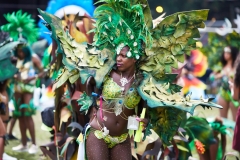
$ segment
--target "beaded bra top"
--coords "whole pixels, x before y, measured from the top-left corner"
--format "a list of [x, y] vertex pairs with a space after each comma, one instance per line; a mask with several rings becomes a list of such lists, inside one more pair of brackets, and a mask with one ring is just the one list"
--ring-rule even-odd
[[[115, 107], [119, 108], [119, 106], [124, 106], [129, 109], [133, 109], [138, 106], [139, 101], [140, 103], [141, 98], [139, 94], [138, 94], [136, 82], [134, 82], [125, 94], [122, 94], [122, 88], [115, 82], [113, 80], [110, 76], [107, 75], [104, 80], [103, 84], [102, 96], [105, 101], [109, 107]], [[117, 111], [115, 111], [116, 116], [117, 115]], [[119, 110], [120, 113], [119, 114], [122, 112]]]

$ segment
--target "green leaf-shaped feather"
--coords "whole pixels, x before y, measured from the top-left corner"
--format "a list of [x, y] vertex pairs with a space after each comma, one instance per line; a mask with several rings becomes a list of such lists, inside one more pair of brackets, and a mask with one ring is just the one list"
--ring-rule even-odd
[[91, 97], [86, 94], [86, 92], [84, 92], [77, 101], [79, 106], [80, 104], [81, 106], [80, 112], [85, 112], [86, 115], [88, 111], [88, 110], [91, 106], [93, 103], [93, 101]]

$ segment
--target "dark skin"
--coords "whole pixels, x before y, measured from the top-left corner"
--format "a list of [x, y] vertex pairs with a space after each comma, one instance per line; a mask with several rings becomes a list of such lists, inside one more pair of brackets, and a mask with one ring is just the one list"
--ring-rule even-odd
[[91, 107], [91, 110], [89, 111], [90, 115], [89, 113], [88, 117], [83, 114], [79, 113], [81, 106], [79, 106], [77, 101], [80, 96], [84, 90], [90, 97], [93, 90], [94, 90], [95, 82], [93, 77], [91, 77], [83, 84], [82, 85], [81, 80], [80, 78], [73, 84], [71, 85], [69, 82], [68, 85], [69, 91], [71, 95], [71, 103], [75, 112], [76, 112], [77, 116], [77, 121], [80, 125], [84, 127], [87, 122], [89, 122], [89, 118], [90, 120], [96, 112], [96, 108], [95, 107]]
[[[36, 67], [39, 71], [38, 77], [40, 78], [44, 76], [45, 74], [45, 72], [43, 72], [43, 67], [42, 69], [41, 61], [37, 55], [33, 55], [32, 57], [32, 61], [35, 68]], [[15, 75], [14, 78], [18, 79], [16, 80], [21, 80], [22, 82], [26, 84], [35, 79], [37, 78], [35, 77], [30, 77], [26, 79], [23, 80], [23, 78], [22, 80], [19, 74], [17, 75]], [[26, 57], [25, 56], [22, 50], [20, 49], [18, 49], [17, 52], [17, 58], [21, 60], [22, 60]]]
[[[127, 79], [129, 79], [134, 75], [135, 71], [135, 66], [136, 60], [132, 58], [128, 58], [126, 55], [129, 49], [128, 47], [124, 47], [121, 51], [119, 55], [117, 57], [117, 71], [112, 71], [110, 75], [113, 79], [113, 81], [117, 83], [120, 87], [121, 85], [120, 81], [121, 77], [121, 71], [123, 77], [127, 77]], [[135, 110], [133, 109], [123, 108], [124, 115], [122, 112], [121, 115], [117, 116], [113, 113], [111, 113], [103, 112], [103, 116], [105, 116], [109, 119], [111, 119], [111, 121], [105, 121], [104, 124], [109, 130], [110, 132], [109, 134], [112, 136], [119, 136], [123, 134], [128, 132], [127, 127], [127, 120], [124, 119], [120, 116], [124, 116], [125, 113], [126, 117], [131, 116], [135, 114]], [[90, 125], [94, 128], [100, 130], [96, 119], [93, 119], [93, 120]], [[125, 92], [130, 88], [134, 80], [135, 79], [131, 79], [130, 83], [126, 84], [124, 93]], [[98, 110], [97, 115], [98, 121], [101, 125], [100, 113], [100, 110]], [[143, 119], [142, 119], [138, 120], [144, 122], [144, 127], [147, 120]], [[105, 109], [105, 106], [103, 106], [103, 109]]]
[[3, 122], [9, 119], [8, 106], [8, 96], [6, 90], [6, 86], [7, 86], [5, 83], [2, 91], [0, 91], [0, 96], [1, 102], [5, 104], [6, 106], [6, 112], [8, 112], [4, 115], [0, 115], [0, 159], [1, 159], [4, 152], [4, 142], [5, 142], [3, 138], [3, 137], [6, 133], [7, 123], [5, 123]]
[[[113, 148], [109, 149], [103, 139], [97, 139], [94, 134], [95, 133], [90, 133], [87, 139], [86, 145], [87, 155], [89, 160], [102, 159], [108, 159], [115, 160], [120, 159], [131, 160], [131, 144], [129, 136], [127, 140], [122, 143], [118, 144]], [[124, 106], [122, 113], [116, 117], [115, 113], [103, 112], [103, 116], [107, 117], [107, 121], [101, 120], [100, 117], [100, 110], [98, 110], [96, 114], [90, 123], [91, 127], [100, 131], [102, 127], [103, 129], [103, 124], [109, 131], [109, 136], [119, 136], [125, 133], [128, 133], [127, 125], [128, 121], [122, 117], [135, 115], [135, 109], [128, 109]], [[132, 80], [124, 86], [124, 92], [126, 93], [131, 86], [134, 80], [134, 78], [131, 79], [135, 72], [135, 66], [136, 60], [132, 58], [128, 58], [126, 55], [130, 48], [126, 46], [122, 49], [117, 57], [117, 70], [112, 70], [110, 75], [114, 82], [121, 86], [120, 80], [121, 78], [121, 72], [123, 77], [125, 77]], [[139, 119], [138, 120], [143, 122], [143, 128], [145, 128], [148, 121], [147, 119]], [[107, 107], [103, 105], [103, 109], [106, 109]], [[141, 106], [143, 104], [139, 103], [139, 108]]]
[[[33, 120], [31, 116], [23, 116], [19, 117], [19, 123], [22, 139], [21, 137], [21, 141], [24, 146], [27, 144], [27, 139], [26, 132], [27, 128], [29, 130], [33, 145], [34, 144], [36, 144], [35, 139], [35, 135], [34, 124]], [[33, 94], [31, 93], [26, 92], [22, 93], [16, 92], [15, 91], [14, 96], [17, 101], [20, 101], [20, 104], [29, 104], [29, 103], [32, 98]], [[39, 70], [38, 78], [44, 76], [43, 67], [42, 69], [41, 61], [37, 55], [32, 55], [32, 61], [33, 65]], [[20, 75], [19, 74], [14, 76], [15, 77], [17, 81], [21, 81], [26, 84], [27, 84], [31, 81], [37, 78], [38, 77], [33, 76], [34, 77], [29, 77], [26, 79], [22, 79]], [[25, 59], [25, 55], [20, 47], [19, 49], [18, 47], [17, 54], [17, 58], [21, 60]], [[21, 109], [22, 112], [25, 112], [25, 109]]]
[[[227, 63], [223, 68], [221, 72], [214, 75], [215, 79], [219, 79], [223, 77], [224, 76], [228, 76], [229, 80], [232, 81], [231, 74], [234, 73], [234, 69], [235, 70], [233, 66], [232, 65], [233, 60], [231, 55], [232, 54], [228, 52], [224, 52], [224, 58], [227, 62]], [[236, 119], [237, 107], [234, 107], [233, 103], [225, 100], [224, 98], [220, 96], [218, 99], [217, 104], [221, 105], [222, 107], [223, 105], [223, 109], [220, 110], [220, 116], [226, 118], [227, 118], [229, 108], [232, 112], [232, 116], [234, 121], [236, 121]]]

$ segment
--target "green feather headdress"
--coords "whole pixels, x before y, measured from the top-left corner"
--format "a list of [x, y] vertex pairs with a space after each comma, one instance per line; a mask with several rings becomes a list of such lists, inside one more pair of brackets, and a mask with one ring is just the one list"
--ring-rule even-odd
[[148, 28], [145, 23], [143, 9], [144, 6], [140, 4], [135, 4], [131, 5], [130, 0], [100, 0], [100, 2], [106, 3], [97, 7], [94, 13], [96, 20], [96, 26], [93, 30], [95, 33], [94, 39], [96, 47], [97, 45], [101, 49], [107, 48], [111, 50], [115, 50], [115, 53], [119, 54], [119, 53], [124, 46], [129, 46], [130, 49], [126, 56], [139, 59], [142, 54], [143, 50], [142, 45], [143, 42], [149, 44], [151, 44], [152, 39]]
[[1, 30], [6, 31], [4, 32], [9, 32], [10, 35], [15, 41], [21, 39], [25, 38], [29, 41], [27, 42], [31, 44], [36, 41], [37, 41], [38, 35], [38, 28], [36, 28], [35, 21], [36, 20], [32, 19], [30, 14], [24, 13], [20, 10], [19, 11], [11, 13], [5, 14], [4, 16], [8, 23], [2, 26], [1, 25]]

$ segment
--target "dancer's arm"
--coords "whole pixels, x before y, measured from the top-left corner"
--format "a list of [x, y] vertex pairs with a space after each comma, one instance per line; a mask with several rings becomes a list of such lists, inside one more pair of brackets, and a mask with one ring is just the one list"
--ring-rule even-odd
[[239, 91], [240, 93], [240, 87], [237, 87], [234, 83], [233, 85], [233, 99], [237, 101], [240, 100], [240, 96]]
[[35, 75], [35, 78], [42, 78], [45, 74], [41, 61], [39, 57], [35, 54], [32, 56], [32, 61], [34, 65], [38, 70], [39, 72], [36, 77]]
[[42, 64], [40, 58], [35, 54], [33, 54], [32, 57], [32, 61], [34, 66], [38, 69], [39, 73], [32, 77], [30, 77], [25, 80], [23, 80], [24, 83], [28, 83], [33, 80], [38, 78], [42, 78], [45, 74], [45, 72], [44, 72]]
[[236, 85], [236, 80], [235, 82], [229, 81], [228, 81], [231, 92], [231, 94], [234, 100], [236, 101], [240, 100], [240, 87], [237, 83]]

